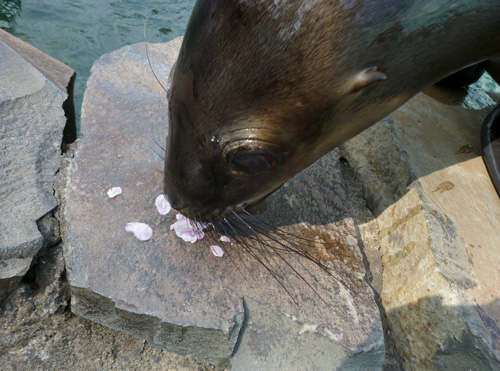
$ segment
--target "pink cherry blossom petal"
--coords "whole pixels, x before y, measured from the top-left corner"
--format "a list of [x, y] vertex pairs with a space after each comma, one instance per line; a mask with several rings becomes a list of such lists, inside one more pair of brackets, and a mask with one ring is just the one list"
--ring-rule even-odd
[[122, 194], [122, 188], [120, 187], [111, 187], [107, 192], [107, 194], [109, 198], [113, 198], [117, 196], [118, 195]]
[[176, 235], [180, 238], [187, 242], [195, 243], [197, 241], [202, 239], [205, 235], [202, 230], [207, 226], [204, 224], [193, 221], [186, 217], [181, 214], [176, 214], [177, 222], [171, 225], [170, 229], [175, 231]]
[[230, 242], [230, 240], [228, 236], [224, 235], [222, 235], [219, 240], [223, 242]]
[[144, 223], [136, 222], [130, 222], [125, 225], [125, 231], [133, 233], [136, 238], [142, 241], [146, 241], [150, 239], [152, 236], [153, 232], [151, 228], [151, 227]]
[[171, 205], [170, 204], [164, 195], [162, 194], [157, 197], [155, 201], [155, 205], [160, 215], [164, 215], [168, 214], [171, 209]]
[[210, 248], [213, 254], [217, 257], [222, 257], [224, 254], [224, 252], [220, 246], [216, 245], [211, 245]]

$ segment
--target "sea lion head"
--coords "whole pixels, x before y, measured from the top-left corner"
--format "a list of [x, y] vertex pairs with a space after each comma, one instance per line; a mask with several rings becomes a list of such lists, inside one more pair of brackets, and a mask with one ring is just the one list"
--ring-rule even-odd
[[350, 64], [343, 63], [347, 57], [341, 54], [349, 40], [334, 37], [342, 25], [335, 21], [336, 6], [327, 2], [307, 1], [283, 2], [222, 0], [218, 1], [198, 1], [189, 22], [177, 62], [172, 72], [169, 93], [169, 128], [165, 161], [164, 191], [172, 206], [186, 216], [200, 220], [208, 220], [259, 202], [293, 176], [362, 128], [349, 129], [331, 122], [346, 122], [344, 106], [354, 102], [361, 89], [373, 82], [385, 79], [385, 75], [372, 66], [360, 71], [356, 66], [356, 55], [351, 52], [349, 56]]

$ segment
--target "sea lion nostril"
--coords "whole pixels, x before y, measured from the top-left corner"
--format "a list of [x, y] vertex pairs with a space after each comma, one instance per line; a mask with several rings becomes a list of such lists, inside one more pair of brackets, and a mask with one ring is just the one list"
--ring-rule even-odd
[[165, 196], [172, 208], [180, 212], [180, 211], [189, 207], [188, 203], [185, 202], [175, 195], [175, 193], [169, 192], [168, 195], [165, 191]]

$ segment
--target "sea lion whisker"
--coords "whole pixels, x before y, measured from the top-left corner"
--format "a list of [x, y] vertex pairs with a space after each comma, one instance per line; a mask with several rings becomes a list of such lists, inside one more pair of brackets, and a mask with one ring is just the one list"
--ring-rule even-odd
[[[266, 262], [270, 264], [274, 263], [278, 268], [279, 266], [275, 260], [272, 255], [269, 254], [269, 252], [274, 250], [276, 248], [275, 247], [261, 240], [256, 236], [248, 235], [246, 238], [255, 242], [261, 247], [257, 248], [253, 245], [252, 247], [252, 251], [258, 251]], [[239, 227], [236, 225], [233, 226], [236, 230]], [[269, 257], [271, 257], [273, 261], [271, 262], [269, 261]], [[282, 277], [281, 273], [279, 277]]]
[[272, 225], [250, 213], [245, 209], [241, 208], [243, 212], [257, 221], [265, 225], [271, 229], [273, 229], [279, 231], [285, 235], [288, 235], [297, 239], [316, 244], [321, 244], [328, 245], [329, 243], [325, 241], [318, 241], [311, 239], [306, 238], [284, 230], [281, 228]]
[[[316, 262], [314, 258], [307, 253], [307, 252], [300, 248], [300, 246], [295, 244], [291, 241], [285, 238], [274, 231], [270, 229], [262, 229], [258, 226], [254, 226], [255, 230], [260, 233], [267, 233], [266, 237], [283, 246], [286, 251], [295, 253], [308, 258]], [[289, 244], [290, 245], [286, 245], [282, 240]], [[278, 237], [274, 237], [273, 235], [274, 234]]]
[[[302, 250], [298, 245], [296, 248], [290, 250], [297, 254], [306, 258], [311, 261], [324, 271], [328, 275], [341, 284], [348, 290], [352, 292], [353, 294], [357, 295], [357, 292], [348, 285], [341, 279], [338, 277], [332, 269], [328, 267], [316, 258], [314, 258], [311, 254], [306, 251]], [[277, 243], [283, 245], [282, 240], [284, 240], [290, 244], [293, 245], [293, 244], [290, 240], [277, 238], [279, 239], [272, 239]]]
[[[324, 264], [318, 259], [313, 256], [307, 251], [302, 248], [292, 240], [290, 240], [288, 235], [284, 235], [284, 236], [276, 231], [272, 231], [276, 237], [271, 237], [272, 235], [270, 233], [269, 238], [281, 245], [289, 251], [304, 257], [308, 259], [314, 263], [327, 273], [327, 274], [332, 275], [331, 269]], [[281, 241], [286, 241], [287, 245]], [[294, 237], [293, 233], [291, 237]]]
[[238, 219], [243, 223], [250, 229], [252, 229], [252, 226], [248, 225], [243, 218], [234, 211], [234, 210], [233, 208], [232, 212], [235, 216]]
[[291, 246], [289, 246], [284, 243], [279, 239], [275, 238], [271, 235], [268, 235], [265, 237], [279, 246], [274, 246], [269, 242], [269, 247], [273, 250], [280, 251], [288, 254], [292, 256], [298, 255], [306, 258], [322, 268], [322, 269], [326, 269], [327, 273], [329, 273], [328, 268], [322, 265], [322, 263], [299, 248], [295, 249], [290, 241], [285, 241], [291, 244]]
[[[263, 246], [265, 250], [274, 252], [272, 256], [277, 255], [281, 260], [286, 261], [286, 263], [293, 272], [312, 289], [312, 290], [324, 303], [325, 301], [321, 296], [312, 286], [305, 278], [303, 275], [294, 268], [289, 263], [279, 252], [280, 251], [290, 252], [286, 248], [282, 249], [272, 245], [273, 244], [264, 243], [255, 236], [248, 236], [248, 238]], [[298, 260], [296, 256], [292, 255], [295, 261], [319, 284], [319, 280]], [[274, 266], [280, 267], [280, 266], [273, 257]], [[341, 317], [343, 317], [335, 311], [329, 304], [328, 307]], [[246, 224], [243, 219], [240, 220]], [[280, 241], [274, 241], [278, 243]], [[332, 277], [335, 279], [337, 277]], [[340, 283], [344, 285], [341, 281]], [[266, 255], [263, 256], [266, 257]]]
[[[357, 291], [352, 288], [336, 275], [336, 273], [333, 269], [328, 267], [321, 262], [317, 259], [313, 257], [308, 253], [302, 250], [303, 254], [298, 253], [298, 255], [302, 256], [306, 258], [311, 261], [323, 270], [327, 275], [331, 277], [338, 282], [348, 290], [357, 296]], [[291, 254], [295, 261], [319, 284], [321, 284], [315, 275], [311, 273], [309, 269], [305, 266], [301, 260], [296, 257], [296, 254]], [[280, 239], [275, 242], [280, 243]], [[290, 243], [290, 241], [286, 241]]]
[[[242, 218], [238, 216], [238, 218], [250, 228], [259, 233], [264, 233], [267, 238], [277, 243], [283, 247], [283, 251], [292, 252], [300, 255], [304, 257], [308, 258], [318, 264], [322, 264], [318, 261], [317, 261], [311, 256], [297, 245], [292, 243], [292, 242], [285, 239], [290, 245], [290, 246], [284, 244], [278, 239], [272, 237], [274, 232], [271, 228], [267, 229], [268, 228], [264, 229], [256, 225], [253, 227], [246, 223]], [[281, 237], [278, 233], [278, 237]]]
[[243, 250], [253, 258], [266, 267], [266, 268], [272, 275], [274, 279], [284, 280], [283, 276], [273, 268], [271, 268], [271, 264], [268, 259], [269, 258], [258, 249], [256, 249], [244, 240], [245, 239], [236, 238], [235, 239], [240, 246], [242, 246]]
[[[262, 246], [266, 248], [263, 249], [269, 251], [270, 249], [284, 252], [289, 253], [291, 249], [287, 246], [281, 243], [277, 240], [271, 237], [271, 234], [264, 234], [264, 237], [268, 239], [277, 243], [279, 247], [273, 246], [270, 244], [257, 237], [249, 235], [248, 238], [253, 240]], [[234, 213], [239, 222], [244, 224], [249, 230], [254, 231], [260, 234], [263, 234], [263, 232], [259, 230], [256, 230], [242, 218], [238, 214]], [[298, 251], [296, 252], [304, 256], [305, 256], [304, 251]], [[269, 231], [264, 231], [267, 232]]]
[[156, 153], [156, 150], [150, 146], [150, 149], [159, 157], [164, 161], [165, 159], [162, 154], [161, 156], [157, 151]]
[[278, 253], [276, 251], [276, 253], [285, 264], [303, 281], [314, 293], [327, 307], [340, 317], [345, 320], [346, 320], [343, 316], [334, 309], [317, 291], [291, 264]]
[[[242, 240], [239, 240], [238, 243], [243, 249], [243, 250], [264, 267], [273, 278], [278, 281], [281, 286], [288, 292], [288, 290], [283, 286], [282, 279], [284, 282], [284, 277], [278, 273], [275, 269], [271, 268], [267, 259], [264, 255], [260, 256], [256, 254], [256, 250], [252, 247]], [[254, 277], [255, 282], [259, 282], [255, 279]]]
[[[272, 251], [277, 253], [279, 252], [283, 252], [290, 253], [288, 246], [283, 245], [283, 247], [278, 247], [273, 245], [269, 243], [264, 243], [254, 236], [247, 237], [255, 241], [259, 244], [260, 244], [268, 251]], [[295, 253], [291, 254], [291, 255], [297, 263], [298, 264], [318, 283], [319, 283], [318, 279], [312, 274], [311, 273], [307, 267], [305, 267], [303, 263], [298, 259], [297, 258]], [[319, 265], [318, 262], [303, 254], [299, 254], [307, 258], [310, 260], [313, 260], [314, 263]], [[279, 241], [272, 239], [272, 240], [280, 245], [282, 245]], [[328, 273], [331, 275], [329, 271]]]
[[[235, 249], [238, 255], [239, 260], [241, 261], [245, 268], [250, 274], [252, 278], [255, 282], [257, 282], [251, 271], [247, 266], [243, 259], [241, 257], [240, 253], [238, 249]], [[228, 235], [228, 233], [225, 228], [220, 217], [220, 215], [217, 215], [219, 222], [218, 227], [219, 225], [222, 229], [224, 233], [224, 235]], [[217, 228], [215, 224], [212, 224], [213, 228], [215, 229]], [[233, 238], [237, 241], [236, 237]]]
[[[277, 248], [271, 244], [266, 244], [262, 246], [268, 248], [264, 250], [273, 251], [291, 270], [294, 274], [302, 280], [323, 303], [331, 310], [337, 315], [345, 320], [345, 318], [332, 307], [317, 291], [305, 278], [303, 275], [286, 260], [279, 251], [283, 249]], [[266, 269], [276, 278], [273, 274], [278, 272], [272, 270], [267, 266], [253, 253], [245, 249], [248, 252], [262, 264], [266, 267]], [[248, 238], [262, 245], [262, 242], [258, 240], [259, 239], [254, 236], [249, 235]], [[333, 274], [332, 277], [352, 292], [355, 293], [352, 289], [345, 285], [342, 281], [337, 279]], [[227, 224], [237, 233], [235, 228], [238, 228], [230, 223], [227, 218], [224, 218]], [[300, 265], [312, 276], [313, 276], [307, 268], [306, 268], [299, 262]], [[250, 226], [241, 218], [239, 219], [248, 227]], [[280, 265], [273, 259], [275, 265], [279, 267]], [[267, 262], [269, 262], [266, 256], [264, 254], [263, 256]], [[320, 263], [318, 262], [313, 259], [313, 263]], [[281, 245], [283, 245], [278, 241], [274, 241]], [[314, 276], [315, 281], [319, 283], [319, 282]], [[278, 276], [283, 279], [282, 275]], [[289, 252], [287, 249], [285, 251]], [[278, 281], [283, 287], [283, 285]]]
[[[348, 285], [342, 280], [338, 278], [332, 269], [328, 267], [320, 261], [291, 241], [276, 233], [279, 238], [273, 238], [271, 233], [267, 237], [279, 245], [283, 246], [283, 250], [295, 253], [306, 258], [314, 263], [330, 276], [345, 287], [348, 290], [357, 295], [357, 292]], [[253, 229], [259, 233], [259, 226]], [[285, 240], [290, 246], [285, 245], [282, 241]]]
[[[247, 226], [249, 230], [262, 234], [267, 238], [271, 239], [271, 236], [273, 232], [273, 229], [271, 228], [264, 229], [259, 227], [256, 225], [252, 225], [248, 222], [250, 221], [245, 221], [240, 215], [233, 211], [233, 213], [235, 216], [239, 221]], [[285, 248], [286, 251], [290, 250], [291, 249]], [[296, 252], [300, 253], [300, 250]]]
[[307, 242], [328, 244], [327, 242], [321, 241], [317, 241], [310, 239], [305, 238], [301, 236], [291, 233], [273, 225], [261, 219], [254, 215], [249, 212], [244, 208], [242, 208], [242, 211], [247, 215], [251, 217], [252, 219], [266, 227], [270, 230], [274, 231], [278, 231], [282, 233], [283, 235], [287, 235], [295, 238], [299, 240], [303, 240]]
[[313, 262], [323, 270], [327, 274], [342, 284], [345, 288], [354, 293], [357, 294], [356, 291], [351, 288], [336, 275], [333, 270], [322, 263], [319, 259], [315, 258], [309, 253], [289, 239], [289, 236], [296, 237], [296, 235], [291, 233], [279, 233], [284, 231], [278, 228], [277, 231], [273, 231], [277, 236], [277, 238], [272, 238], [270, 234], [268, 237], [277, 243], [283, 245], [282, 240], [286, 241], [290, 245], [285, 248], [308, 259]]
[[148, 21], [150, 17], [155, 12], [153, 9], [147, 17], [144, 23], [143, 30], [145, 41], [145, 47], [147, 59], [150, 68], [155, 78], [159, 84], [166, 93], [169, 91], [165, 88], [156, 74], [152, 66], [149, 55], [148, 45], [146, 33], [146, 26]]
[[[273, 239], [272, 234], [273, 230], [269, 229], [269, 231], [266, 228], [265, 232], [271, 232], [265, 236], [283, 248], [278, 250], [278, 249], [270, 244], [267, 246], [277, 251], [284, 251], [288, 253], [292, 252], [308, 259], [314, 263], [318, 266], [330, 276], [341, 284], [347, 289], [357, 295], [356, 291], [351, 288], [335, 275], [331, 269], [326, 266], [307, 252], [291, 241], [285, 238], [278, 233], [276, 233], [278, 237]], [[262, 232], [259, 227], [253, 228], [242, 218], [234, 212], [233, 213], [236, 217], [249, 228], [254, 230], [259, 233], [263, 233]], [[295, 260], [310, 274], [309, 270], [301, 263], [296, 259]], [[281, 240], [285, 240], [289, 245], [284, 244]], [[258, 218], [254, 217], [257, 221], [261, 221]], [[255, 240], [259, 243], [261, 241]]]
[[162, 147], [158, 142], [159, 141], [155, 141], [157, 140], [153, 138], [153, 140], [158, 147], [164, 151], [162, 152], [166, 152], [165, 148]]
[[[282, 261], [290, 268], [292, 272], [304, 282], [322, 302], [331, 310], [340, 317], [344, 319], [345, 321], [345, 318], [339, 313], [329, 304], [327, 302], [317, 291], [305, 278], [301, 273], [288, 262], [272, 244], [268, 244], [270, 245], [266, 245], [266, 247], [270, 248], [280, 259]], [[250, 236], [248, 237], [255, 240], [255, 236]], [[310, 273], [307, 269], [306, 271], [310, 274]]]
[[[233, 258], [230, 252], [228, 247], [227, 249], [223, 249], [223, 250], [233, 265], [238, 271], [245, 280], [247, 280], [247, 276], [245, 276], [236, 263]], [[213, 229], [208, 231], [207, 230], [207, 234], [215, 241], [219, 241], [217, 237], [218, 233], [217, 229], [214, 226], [212, 222], [211, 225]], [[254, 277], [251, 274], [252, 278]]]
[[[283, 280], [283, 277], [278, 273], [265, 264], [262, 260], [254, 251], [258, 251], [249, 246], [246, 242], [242, 242], [244, 240], [236, 239], [239, 244], [244, 248], [244, 250], [248, 253], [261, 264], [265, 267], [265, 268], [273, 277], [277, 279], [278, 277]], [[223, 218], [226, 223], [233, 231], [237, 236], [238, 234], [239, 233], [235, 230], [233, 225], [224, 217], [225, 218]], [[267, 259], [267, 256], [263, 255], [264, 259], [268, 260]], [[283, 287], [284, 287], [282, 283], [278, 280]], [[287, 292], [289, 291], [285, 289]]]

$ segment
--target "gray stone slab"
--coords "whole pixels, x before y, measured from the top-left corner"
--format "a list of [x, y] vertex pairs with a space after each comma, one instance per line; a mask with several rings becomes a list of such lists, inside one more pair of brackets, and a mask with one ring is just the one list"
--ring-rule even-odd
[[[238, 244], [224, 246], [227, 254], [222, 258], [213, 257], [209, 249], [210, 239], [206, 238], [194, 244], [181, 242], [170, 229], [174, 215], [160, 216], [154, 206], [154, 200], [162, 191], [162, 166], [161, 151], [154, 141], [164, 145], [168, 113], [166, 95], [150, 71], [143, 43], [128, 46], [103, 56], [93, 65], [83, 103], [81, 138], [73, 166], [65, 207], [65, 255], [72, 294], [72, 311], [87, 318], [146, 339], [157, 346], [229, 368], [240, 369], [281, 369], [287, 365], [297, 369], [330, 369], [335, 365], [361, 369], [369, 363], [373, 369], [381, 368], [384, 358], [383, 335], [379, 312], [372, 290], [364, 279], [365, 273], [357, 229], [350, 215], [338, 159], [338, 152], [334, 152], [284, 186], [269, 199], [267, 211], [260, 216], [273, 224], [272, 231], [279, 241], [289, 241], [308, 249], [335, 273], [330, 276], [312, 262], [292, 254], [285, 254], [286, 263], [275, 254], [266, 253], [266, 264], [284, 277], [281, 284]], [[165, 83], [180, 46], [178, 39], [166, 44], [149, 45], [151, 63], [161, 81]], [[154, 229], [153, 238], [142, 243], [124, 231], [124, 224], [132, 221], [146, 222]], [[124, 194], [109, 200], [105, 193], [111, 186], [121, 186]], [[253, 250], [260, 246], [250, 239]], [[314, 293], [311, 287], [324, 299], [328, 306]], [[291, 268], [302, 274], [302, 280]]]
[[75, 75], [75, 72], [68, 66], [46, 54], [29, 44], [21, 40], [5, 31], [0, 28], [0, 39], [2, 43], [8, 46], [36, 69], [48, 80], [56, 87], [60, 90], [69, 94], [72, 94], [72, 89], [67, 88]]
[[468, 95], [433, 87], [415, 97], [384, 120], [345, 144], [342, 152], [365, 186], [366, 197], [378, 221], [383, 267], [383, 280], [381, 297], [393, 338], [405, 369], [469, 369], [496, 370], [500, 368], [500, 269], [500, 200], [492, 184], [480, 154], [480, 127], [487, 114], [500, 100], [477, 88], [471, 88]]
[[[53, 195], [52, 182], [60, 164], [60, 150], [66, 119], [63, 104], [68, 98], [66, 87], [75, 73], [69, 68], [38, 51], [34, 53], [33, 48], [1, 30], [0, 35], [0, 211], [0, 262], [4, 262], [4, 272], [0, 281], [0, 301], [23, 276], [33, 257], [43, 245], [43, 238], [37, 227], [37, 221], [55, 208], [57, 204]], [[20, 55], [28, 50], [31, 54], [30, 63]], [[49, 71], [52, 66], [51, 80], [39, 71]], [[67, 85], [62, 88], [59, 83], [65, 80]], [[22, 266], [11, 262], [23, 260]], [[43, 67], [39, 70], [36, 66], [38, 60]], [[6, 274], [8, 265], [10, 274]], [[54, 85], [53, 80], [59, 85]]]

